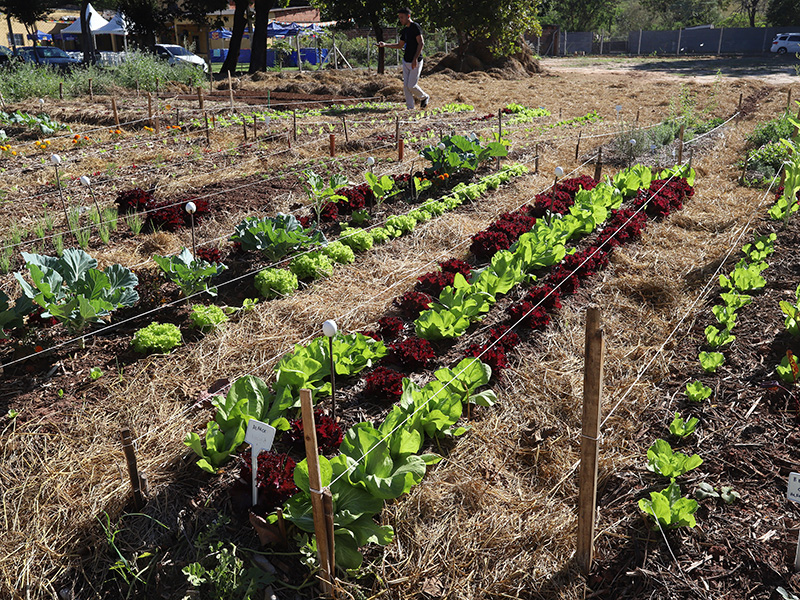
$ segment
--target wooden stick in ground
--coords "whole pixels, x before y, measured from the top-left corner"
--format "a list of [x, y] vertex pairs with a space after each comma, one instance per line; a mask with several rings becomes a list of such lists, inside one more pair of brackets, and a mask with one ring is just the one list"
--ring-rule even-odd
[[329, 153], [330, 157], [334, 157], [335, 155], [335, 134], [331, 133], [330, 135], [329, 133]]
[[602, 174], [602, 146], [598, 149], [598, 153], [595, 165], [594, 179], [597, 181], [600, 181]]
[[534, 173], [538, 175], [539, 167], [539, 155], [540, 145], [537, 143], [535, 147], [534, 168]]
[[210, 146], [210, 137], [209, 122], [207, 113], [204, 110], [205, 130], [206, 142], [207, 146]]
[[153, 127], [154, 123], [153, 122], [153, 114], [152, 99], [152, 95], [149, 91], [148, 94], [148, 117], [149, 127]]
[[228, 83], [230, 103], [230, 108], [232, 112], [234, 109], [234, 96], [232, 84], [232, 79], [230, 71], [228, 71]]
[[396, 116], [395, 121], [395, 135], [396, 145], [399, 149], [399, 138], [400, 140], [399, 131], [399, 118], [400, 117]]
[[683, 155], [684, 147], [684, 136], [685, 126], [686, 125], [682, 124], [679, 131], [678, 159], [677, 161], [678, 165], [682, 164]]
[[62, 100], [63, 100], [63, 82], [59, 82], [59, 99]]
[[202, 88], [199, 85], [197, 88], [197, 95], [199, 107], [200, 111], [204, 111], [204, 100]]
[[304, 440], [309, 477], [309, 482], [315, 534], [320, 562], [320, 570], [319, 577], [323, 594], [327, 596], [332, 596], [333, 589], [332, 582], [333, 575], [329, 552], [330, 545], [328, 541], [328, 526], [326, 522], [320, 471], [317, 439], [311, 393], [308, 389], [301, 389], [300, 394]]
[[120, 124], [117, 105], [116, 98], [112, 96], [111, 101], [112, 108], [115, 124], [118, 128]]
[[128, 468], [130, 478], [133, 490], [135, 509], [140, 510], [144, 505], [144, 498], [141, 489], [141, 484], [130, 431], [129, 429], [123, 429], [121, 433], [122, 444]]
[[398, 147], [398, 160], [399, 162], [403, 162], [404, 158], [404, 141], [401, 137], [399, 140]]
[[586, 320], [584, 394], [581, 445], [581, 456], [579, 473], [578, 520], [577, 562], [584, 574], [588, 574], [592, 566], [596, 500], [598, 451], [598, 442], [603, 373], [604, 351], [604, 338], [601, 328], [601, 316], [598, 308], [588, 308]]
[[297, 141], [297, 122], [296, 111], [297, 110], [293, 109], [292, 114], [293, 124], [292, 133], [292, 137], [293, 141]]
[[578, 159], [582, 134], [582, 131], [579, 131], [579, 135], [577, 140], [575, 152], [575, 160], [577, 161]]
[[345, 142], [348, 143], [349, 141], [348, 129], [347, 126], [346, 118], [343, 114], [342, 119], [343, 130], [345, 138]]

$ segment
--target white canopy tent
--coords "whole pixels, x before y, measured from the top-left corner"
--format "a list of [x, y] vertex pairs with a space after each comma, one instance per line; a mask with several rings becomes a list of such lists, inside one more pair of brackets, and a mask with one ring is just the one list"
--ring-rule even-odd
[[123, 38], [125, 52], [127, 55], [127, 38], [129, 30], [128, 23], [125, 17], [121, 12], [117, 12], [111, 20], [97, 30], [93, 30], [93, 35], [105, 35], [103, 34], [122, 36]]
[[[87, 4], [87, 8], [89, 29], [90, 34], [94, 36], [97, 32], [97, 30], [110, 23], [105, 19], [93, 8], [91, 4]], [[72, 24], [60, 31], [61, 34], [75, 34], [79, 35], [82, 33], [81, 26], [82, 19], [78, 17]]]

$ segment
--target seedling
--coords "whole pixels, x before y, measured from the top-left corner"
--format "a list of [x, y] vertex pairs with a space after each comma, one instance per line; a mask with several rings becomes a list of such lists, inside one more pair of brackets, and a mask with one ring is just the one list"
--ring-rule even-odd
[[709, 387], [704, 385], [699, 380], [686, 385], [686, 394], [688, 399], [693, 402], [701, 402], [711, 396], [713, 390]]
[[695, 431], [698, 421], [697, 417], [691, 417], [688, 421], [684, 421], [681, 417], [679, 412], [676, 412], [673, 421], [670, 423], [669, 428], [670, 433], [675, 436], [681, 438], [687, 437]]
[[794, 336], [800, 336], [800, 286], [799, 284], [795, 292], [796, 303], [792, 304], [786, 301], [780, 301], [780, 307], [782, 311], [786, 316], [785, 325], [788, 332]]
[[662, 439], [657, 439], [647, 452], [648, 461], [647, 468], [650, 471], [669, 478], [674, 479], [699, 466], [704, 461], [697, 455], [693, 455], [689, 456], [680, 452], [674, 452], [669, 443]]
[[698, 485], [695, 495], [700, 501], [708, 498], [720, 498], [727, 504], [731, 504], [740, 498], [742, 496], [730, 486], [722, 486], [718, 492], [712, 485], [705, 482], [703, 482]]
[[694, 515], [698, 507], [698, 503], [691, 499], [682, 497], [680, 488], [674, 480], [668, 487], [660, 492], [650, 492], [651, 500], [640, 499], [638, 503], [640, 510], [654, 518], [657, 522], [656, 529], [660, 528], [673, 529], [679, 527], [693, 527], [697, 524]]
[[776, 367], [776, 371], [781, 380], [793, 386], [797, 381], [800, 374], [800, 368], [791, 350], [787, 350], [780, 364]]
[[710, 324], [705, 330], [706, 339], [708, 344], [711, 348], [718, 348], [730, 343], [735, 340], [735, 336], [731, 334], [730, 329], [720, 329]]
[[724, 354], [717, 352], [711, 352], [701, 351], [699, 354], [699, 360], [702, 367], [707, 373], [714, 373], [725, 361]]
[[92, 367], [89, 374], [92, 381], [95, 381], [104, 375], [103, 371], [98, 367]]

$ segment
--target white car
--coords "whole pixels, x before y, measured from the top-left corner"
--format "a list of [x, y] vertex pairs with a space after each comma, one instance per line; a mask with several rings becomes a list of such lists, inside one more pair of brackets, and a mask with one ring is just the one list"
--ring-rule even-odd
[[788, 52], [795, 53], [800, 53], [800, 33], [784, 33], [776, 36], [772, 43], [770, 50], [772, 53], [785, 54]]
[[165, 59], [173, 66], [181, 64], [189, 64], [198, 66], [203, 68], [204, 72], [208, 73], [208, 65], [201, 57], [194, 54], [179, 45], [165, 44], [155, 44], [155, 51], [159, 57]]

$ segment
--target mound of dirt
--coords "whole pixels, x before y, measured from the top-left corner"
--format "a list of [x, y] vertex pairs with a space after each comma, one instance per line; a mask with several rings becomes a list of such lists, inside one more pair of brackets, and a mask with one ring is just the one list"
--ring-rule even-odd
[[454, 76], [458, 73], [484, 72], [496, 79], [520, 79], [542, 72], [542, 68], [528, 47], [524, 46], [521, 52], [505, 57], [496, 57], [482, 44], [471, 43], [463, 47], [459, 47], [448, 54], [440, 53], [427, 58], [423, 66], [423, 74], [442, 73]]
[[330, 71], [302, 73], [258, 73], [251, 76], [242, 77], [242, 89], [270, 89], [275, 93], [283, 93], [346, 97], [374, 97], [378, 96], [390, 99], [396, 99], [402, 95], [402, 84], [396, 75], [382, 75], [365, 73], [361, 71], [330, 70]]

